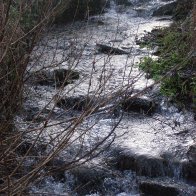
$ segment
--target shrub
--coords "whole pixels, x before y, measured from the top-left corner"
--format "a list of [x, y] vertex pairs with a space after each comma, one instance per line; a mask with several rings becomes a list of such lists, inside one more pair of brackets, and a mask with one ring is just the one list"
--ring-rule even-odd
[[178, 22], [173, 24], [172, 26], [165, 29], [160, 29], [158, 35], [164, 35], [162, 36], [157, 36], [155, 41], [159, 46], [159, 52], [160, 54], [158, 59], [154, 59], [151, 57], [146, 57], [142, 59], [139, 65], [140, 68], [149, 74], [149, 76], [156, 80], [161, 79], [165, 74], [169, 74], [164, 78], [161, 83], [161, 91], [163, 94], [173, 98], [176, 101], [187, 102], [191, 100], [194, 101], [194, 97], [196, 96], [195, 91], [195, 76], [190, 74], [192, 69], [193, 59], [189, 55], [191, 48], [191, 41], [192, 33], [190, 27], [190, 17], [189, 20], [185, 21], [188, 26], [185, 31], [183, 28], [183, 24]]

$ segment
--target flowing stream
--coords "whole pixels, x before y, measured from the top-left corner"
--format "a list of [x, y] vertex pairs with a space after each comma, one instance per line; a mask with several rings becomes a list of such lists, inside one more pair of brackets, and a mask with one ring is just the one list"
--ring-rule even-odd
[[[115, 139], [110, 147], [89, 163], [88, 167], [75, 172], [65, 172], [63, 180], [59, 180], [52, 176], [43, 179], [41, 183], [33, 185], [30, 190], [30, 194], [47, 195], [116, 195], [120, 196], [131, 195], [141, 195], [140, 185], [146, 183], [157, 184], [165, 187], [171, 186], [182, 191], [182, 195], [194, 195], [195, 188], [193, 184], [187, 183], [183, 175], [183, 164], [187, 162], [187, 153], [189, 146], [195, 142], [195, 121], [192, 113], [184, 110], [180, 110], [169, 102], [163, 97], [159, 95], [159, 86], [155, 85], [144, 93], [143, 97], [155, 99], [159, 103], [159, 107], [152, 116], [144, 115], [133, 112], [124, 112], [121, 120], [114, 133], [109, 139], [110, 142], [115, 136]], [[87, 22], [77, 22], [63, 26], [57, 27], [53, 27], [46, 37], [43, 38], [39, 45], [35, 50], [34, 58], [42, 53], [42, 57], [37, 61], [32, 60], [29, 66], [31, 71], [38, 70], [50, 64], [57, 66], [59, 68], [74, 69], [80, 73], [80, 79], [71, 84], [67, 85], [59, 95], [73, 97], [89, 95], [93, 95], [104, 82], [104, 89], [98, 94], [102, 97], [106, 97], [120, 91], [124, 86], [129, 85], [129, 92], [137, 93], [154, 83], [154, 81], [145, 77], [145, 73], [139, 70], [137, 64], [143, 56], [151, 55], [151, 51], [140, 47], [136, 44], [136, 40], [154, 28], [168, 26], [171, 22], [169, 17], [159, 18], [150, 16], [154, 10], [161, 5], [169, 2], [167, 1], [155, 0], [132, 0], [134, 6], [115, 5], [113, 2], [110, 7], [103, 15], [90, 17]], [[83, 123], [77, 134], [91, 126], [91, 131], [83, 138], [84, 148], [91, 149], [95, 140], [98, 141], [108, 134], [118, 122], [121, 117], [122, 111], [117, 108], [117, 115], [108, 111], [104, 113], [94, 114]], [[59, 90], [49, 86], [32, 86], [28, 84], [29, 93], [32, 94], [31, 98], [26, 100], [25, 107], [29, 110], [35, 107], [39, 109], [47, 105], [48, 110], [52, 108], [52, 104], [46, 105], [57, 92]], [[47, 128], [43, 135], [44, 141], [55, 136], [68, 126], [66, 123], [58, 124], [67, 118], [77, 115], [77, 111], [64, 112], [61, 108], [55, 107], [50, 123], [58, 125]], [[120, 48], [128, 54], [119, 55], [108, 55], [97, 51], [96, 44], [105, 44], [116, 48]], [[17, 121], [23, 131], [34, 125], [25, 122], [23, 116], [18, 116]], [[76, 155], [79, 144], [75, 144], [74, 149], [70, 149], [69, 155], [71, 157]], [[60, 157], [68, 156], [65, 152], [62, 152]], [[93, 185], [88, 186], [88, 181], [94, 181]], [[31, 160], [28, 160], [26, 164], [31, 164]], [[40, 126], [38, 122], [36, 126]]]

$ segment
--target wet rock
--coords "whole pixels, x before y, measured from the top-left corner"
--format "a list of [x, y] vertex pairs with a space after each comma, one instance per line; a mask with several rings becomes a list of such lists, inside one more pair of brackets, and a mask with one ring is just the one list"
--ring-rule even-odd
[[137, 171], [135, 172], [139, 175], [143, 175], [147, 176], [156, 177], [165, 175], [164, 166], [164, 159], [163, 159], [159, 157], [155, 157], [148, 155], [139, 155], [134, 156], [121, 156], [121, 157], [118, 163], [118, 168], [122, 170], [130, 170]]
[[46, 165], [46, 170], [50, 172], [50, 173], [54, 179], [60, 181], [64, 181], [65, 179], [65, 171], [66, 169], [64, 168], [66, 164], [66, 163], [63, 159], [59, 158], [54, 158], [50, 160]]
[[4, 180], [2, 179], [0, 179], [0, 184], [3, 184], [4, 182]]
[[[101, 168], [94, 166], [92, 168], [88, 166], [84, 165], [82, 166], [76, 167], [72, 169], [69, 169], [69, 173], [73, 176], [74, 176], [75, 182], [75, 187], [77, 187], [75, 191], [81, 195], [85, 195], [94, 192], [98, 192], [97, 191], [101, 192], [101, 185], [106, 177], [111, 177], [112, 175], [107, 171]], [[55, 158], [47, 163], [46, 168], [50, 173], [54, 179], [62, 182], [66, 182], [66, 179], [65, 172], [67, 172], [66, 167], [66, 163], [63, 159]]]
[[34, 145], [33, 142], [25, 141], [23, 141], [16, 149], [16, 151], [18, 154], [23, 156], [27, 154], [29, 156], [39, 156], [39, 154], [43, 153], [46, 149], [46, 145], [42, 144], [38, 144]]
[[196, 182], [196, 164], [189, 162], [185, 162], [183, 165], [183, 177], [189, 181], [194, 182]]
[[96, 46], [99, 52], [107, 54], [121, 55], [126, 54], [130, 54], [128, 52], [121, 49], [117, 48], [102, 44], [97, 44]]
[[54, 76], [56, 79], [56, 80], [61, 82], [65, 80], [65, 78], [67, 78], [73, 80], [79, 79], [79, 73], [76, 71], [64, 69], [56, 69], [58, 70], [54, 70]]
[[170, 185], [161, 184], [157, 182], [149, 181], [142, 181], [144, 182], [140, 182], [139, 187], [140, 190], [143, 194], [153, 196], [175, 196], [179, 195], [180, 191], [177, 188], [177, 187]]
[[170, 16], [165, 16], [167, 17], [162, 17], [157, 19], [157, 21], [171, 21], [172, 19], [172, 17]]
[[114, 167], [122, 171], [126, 170], [130, 170], [135, 171], [137, 175], [141, 175], [153, 177], [166, 176], [174, 176], [173, 172], [169, 166], [169, 165], [165, 159], [161, 157], [148, 154], [137, 153], [132, 150], [128, 149], [116, 149], [113, 153], [113, 154], [112, 158], [107, 161], [108, 166]]
[[93, 167], [93, 168], [82, 166], [83, 167], [76, 168], [70, 171], [75, 176], [76, 180], [77, 187], [79, 187], [77, 191], [80, 195], [84, 195], [95, 192], [101, 192], [101, 186], [103, 182], [106, 177], [111, 177], [111, 174], [107, 171], [97, 167]]
[[193, 144], [193, 145], [189, 147], [188, 153], [187, 153], [189, 161], [196, 164], [196, 144]]
[[32, 106], [27, 106], [27, 108], [25, 108], [22, 112], [23, 117], [24, 115], [24, 121], [30, 122], [32, 121], [37, 123], [44, 122], [46, 120], [49, 113], [51, 113], [53, 112], [47, 109], [41, 110], [39, 109], [41, 108], [34, 106], [36, 107]]
[[171, 2], [173, 3], [169, 3], [160, 7], [156, 10], [153, 12], [153, 16], [161, 16], [170, 15], [174, 15], [177, 4], [177, 2]]
[[129, 6], [133, 6], [133, 4], [128, 0], [115, 0], [116, 5], [122, 5]]
[[137, 98], [132, 98], [122, 101], [122, 109], [129, 112], [132, 111], [150, 115], [155, 111], [156, 105], [154, 101], [152, 99], [148, 98], [144, 98], [136, 97]]
[[73, 80], [79, 79], [79, 73], [76, 71], [64, 69], [57, 69], [59, 70], [47, 71], [41, 71], [35, 72], [30, 75], [30, 81], [31, 83], [46, 86], [54, 86], [58, 87], [65, 86], [71, 83], [73, 83]]
[[117, 148], [112, 151], [112, 155], [106, 161], [107, 165], [113, 168], [123, 171], [127, 170], [131, 170], [135, 172], [138, 176], [159, 177], [178, 177], [176, 178], [181, 177], [185, 175], [185, 171], [183, 171], [183, 164], [181, 161], [175, 160], [173, 156], [171, 157], [165, 157], [157, 155], [153, 155], [148, 153], [142, 152], [137, 152], [141, 150], [137, 149], [133, 150], [134, 149], [125, 149]]
[[[95, 97], [79, 95], [80, 96], [76, 96], [70, 97], [60, 98], [58, 102], [57, 101], [57, 106], [66, 109], [71, 109], [81, 111], [91, 109], [91, 110], [99, 107], [101, 104], [101, 100]], [[100, 105], [99, 104], [100, 102]]]
[[194, 119], [196, 122], [196, 112], [194, 115]]
[[187, 153], [187, 156], [189, 161], [186, 165], [185, 163], [184, 169], [185, 167], [184, 171], [185, 169], [186, 178], [192, 181], [196, 182], [196, 144], [193, 144], [193, 145], [189, 147], [189, 149]]

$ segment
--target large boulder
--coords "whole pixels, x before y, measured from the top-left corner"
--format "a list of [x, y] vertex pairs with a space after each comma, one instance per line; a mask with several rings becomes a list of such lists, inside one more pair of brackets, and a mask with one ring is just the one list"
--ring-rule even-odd
[[112, 156], [107, 160], [106, 161], [108, 165], [108, 166], [113, 167], [117, 169], [122, 171], [126, 170], [130, 170], [135, 171], [137, 175], [142, 176], [154, 177], [167, 176], [174, 177], [176, 172], [174, 168], [179, 167], [181, 163], [176, 161], [167, 160], [166, 158], [156, 155], [152, 155], [148, 153], [137, 152], [137, 149], [133, 150], [129, 149], [115, 149]]
[[78, 194], [81, 195], [86, 195], [90, 193], [99, 192], [101, 193], [102, 191], [105, 192], [102, 189], [102, 185], [104, 181], [104, 179], [112, 176], [109, 171], [103, 169], [98, 167], [94, 167], [82, 166], [71, 170], [71, 172], [74, 176], [76, 179], [76, 186], [80, 188], [77, 189]]

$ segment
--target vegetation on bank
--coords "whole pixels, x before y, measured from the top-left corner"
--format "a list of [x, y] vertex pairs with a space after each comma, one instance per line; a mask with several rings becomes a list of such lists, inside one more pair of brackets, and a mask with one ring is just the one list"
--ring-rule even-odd
[[140, 43], [142, 47], [155, 48], [154, 54], [159, 56], [158, 59], [151, 56], [143, 58], [139, 64], [139, 67], [146, 72], [148, 76], [156, 80], [160, 80], [164, 76], [161, 82], [161, 92], [182, 106], [184, 104], [190, 106], [190, 101], [194, 107], [196, 100], [196, 70], [193, 59], [192, 54], [192, 37], [193, 39], [192, 20], [190, 16], [180, 21], [176, 21], [169, 27], [161, 29], [155, 29], [147, 35], [143, 39]]

